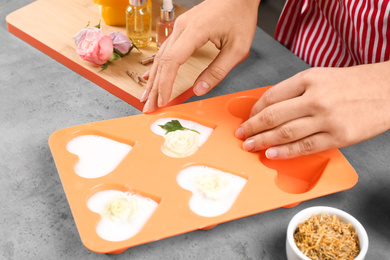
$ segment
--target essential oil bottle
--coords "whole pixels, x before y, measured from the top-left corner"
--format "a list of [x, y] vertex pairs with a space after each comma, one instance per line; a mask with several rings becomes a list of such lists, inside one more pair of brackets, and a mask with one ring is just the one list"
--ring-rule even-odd
[[150, 6], [147, 4], [147, 0], [129, 0], [129, 4], [126, 10], [126, 30], [127, 36], [133, 40], [134, 44], [138, 47], [143, 47], [148, 45], [152, 39], [151, 35], [152, 23], [152, 14]]
[[160, 9], [160, 15], [157, 19], [156, 24], [156, 38], [157, 48], [160, 48], [163, 43], [170, 35], [172, 33], [175, 20], [175, 8], [173, 4], [172, 5], [172, 0], [164, 0], [163, 4]]

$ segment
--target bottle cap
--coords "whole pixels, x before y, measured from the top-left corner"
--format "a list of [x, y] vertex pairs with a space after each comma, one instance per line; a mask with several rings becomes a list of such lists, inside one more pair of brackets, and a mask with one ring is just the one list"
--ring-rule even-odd
[[173, 5], [172, 0], [163, 0], [163, 9], [165, 10], [169, 10], [173, 9]]
[[162, 6], [161, 4], [160, 15], [161, 20], [168, 21], [173, 21], [175, 18], [175, 6], [172, 6], [172, 9], [168, 10], [166, 10], [163, 8], [163, 4]]
[[147, 0], [129, 0], [129, 4], [135, 6], [141, 6], [146, 4], [147, 2]]

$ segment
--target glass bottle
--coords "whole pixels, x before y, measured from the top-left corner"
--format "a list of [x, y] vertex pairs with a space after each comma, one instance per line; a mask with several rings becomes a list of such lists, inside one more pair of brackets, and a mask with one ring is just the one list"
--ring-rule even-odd
[[152, 23], [152, 13], [150, 7], [147, 3], [147, 0], [129, 0], [129, 4], [126, 10], [126, 32], [127, 36], [133, 40], [134, 44], [138, 47], [143, 47], [148, 45], [152, 39], [151, 35]]
[[149, 5], [151, 11], [153, 11], [152, 6], [152, 0], [147, 0], [147, 4]]
[[156, 24], [156, 38], [157, 48], [160, 48], [163, 43], [171, 34], [172, 33], [175, 20], [175, 8], [171, 0], [164, 0], [164, 4], [162, 5], [161, 6], [160, 11], [160, 15], [157, 19]]

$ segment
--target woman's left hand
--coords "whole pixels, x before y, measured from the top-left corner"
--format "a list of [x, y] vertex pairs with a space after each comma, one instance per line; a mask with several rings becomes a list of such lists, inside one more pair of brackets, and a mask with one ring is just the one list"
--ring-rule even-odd
[[285, 159], [318, 152], [328, 149], [344, 147], [369, 139], [390, 129], [390, 61], [374, 64], [357, 66], [346, 68], [311, 68], [296, 75], [274, 86], [265, 92], [252, 109], [250, 118], [239, 127], [236, 132], [236, 138], [244, 139], [243, 148], [248, 151], [257, 151], [266, 149], [266, 156], [271, 159]]

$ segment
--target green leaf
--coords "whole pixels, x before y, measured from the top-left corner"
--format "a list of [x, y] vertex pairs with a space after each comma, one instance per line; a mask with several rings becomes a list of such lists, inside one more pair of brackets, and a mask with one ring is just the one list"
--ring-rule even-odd
[[102, 69], [98, 72], [104, 71], [103, 70], [107, 69], [108, 65], [109, 65], [109, 61], [108, 61], [102, 65]]
[[133, 47], [135, 48], [140, 52], [141, 52], [139, 48], [135, 45], [134, 41], [129, 37], [130, 42], [131, 40], [132, 46], [130, 49], [130, 52]]
[[121, 59], [121, 56], [119, 55], [115, 52], [114, 51], [109, 59], [109, 61], [116, 61]]
[[163, 125], [159, 125], [159, 126], [168, 131], [164, 134], [178, 130], [188, 130], [193, 131], [199, 134], [200, 134], [199, 132], [193, 129], [186, 128], [182, 126], [178, 120], [172, 120]]
[[[101, 26], [100, 25], [101, 21], [98, 22], [100, 23], [96, 25], [93, 27], [100, 29]], [[90, 26], [90, 22], [89, 20], [85, 28], [88, 28]]]
[[123, 57], [127, 54], [124, 54], [118, 50], [119, 49], [114, 48], [114, 52], [120, 56], [121, 57]]
[[95, 25], [94, 27], [98, 28], [99, 29], [102, 27], [100, 25], [101, 21], [100, 19], [99, 24]]

